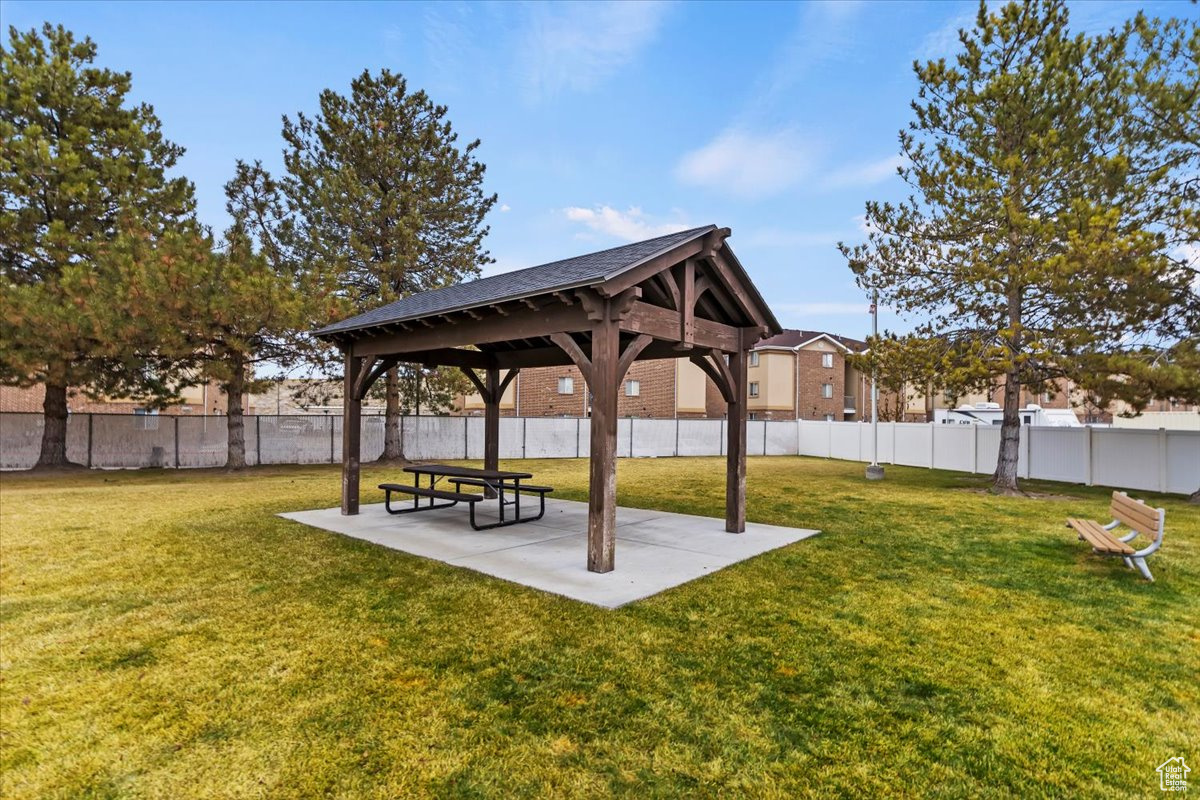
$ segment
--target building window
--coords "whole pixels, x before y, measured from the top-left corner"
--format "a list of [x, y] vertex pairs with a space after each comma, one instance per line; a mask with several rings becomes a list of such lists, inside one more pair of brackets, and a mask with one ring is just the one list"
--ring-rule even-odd
[[749, 382], [749, 397], [759, 397], [759, 382]]
[[822, 368], [832, 368], [834, 364], [833, 361], [833, 353], [822, 353]]
[[759, 415], [753, 412], [748, 414], [748, 417], [749, 421], [756, 421], [759, 419]]
[[749, 367], [755, 367], [759, 366], [759, 353], [756, 351], [751, 351], [749, 355]]
[[833, 413], [826, 413], [824, 418], [826, 422], [831, 422], [835, 421], [835, 417]]
[[826, 399], [831, 399], [833, 396], [833, 388], [834, 388], [832, 383], [826, 383], [822, 385], [822, 397]]
[[635, 397], [640, 396], [640, 381], [636, 380], [628, 380], [625, 384], [625, 395], [628, 397]]
[[137, 418], [136, 429], [141, 430], [158, 430], [158, 422], [159, 410], [150, 408], [134, 408], [134, 414]]
[[560, 377], [558, 380], [558, 393], [562, 395], [568, 395], [573, 394], [573, 377]]

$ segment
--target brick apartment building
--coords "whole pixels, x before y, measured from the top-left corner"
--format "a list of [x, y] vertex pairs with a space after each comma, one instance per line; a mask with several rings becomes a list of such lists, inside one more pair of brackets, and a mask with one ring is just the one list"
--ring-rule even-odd
[[[156, 411], [149, 411], [143, 403], [128, 398], [106, 397], [94, 400], [80, 393], [68, 393], [68, 410], [72, 413], [103, 413], [124, 414], [157, 413], [167, 415], [224, 415], [228, 409], [227, 397], [214, 381], [206, 385], [190, 387], [181, 392], [181, 402]], [[41, 385], [25, 388], [0, 385], [0, 412], [42, 413], [45, 388]], [[253, 413], [253, 409], [246, 409], [247, 413]]]
[[[618, 415], [626, 417], [653, 418], [706, 418], [712, 410], [718, 416], [724, 416], [724, 404], [715, 388], [700, 369], [685, 358], [636, 362], [630, 367], [618, 396]], [[575, 366], [562, 366], [522, 370], [509, 386], [500, 403], [502, 416], [563, 417], [587, 417], [590, 413], [590, 395], [586, 383]], [[477, 393], [458, 399], [455, 414], [483, 415], [483, 400]]]
[[[848, 365], [846, 355], [865, 349], [865, 342], [817, 331], [787, 330], [780, 335], [761, 341], [751, 352], [748, 370], [748, 413], [751, 419], [858, 419], [864, 411], [862, 374]], [[715, 385], [696, 367], [685, 359], [634, 362], [628, 374], [618, 400], [619, 416], [655, 418], [722, 418], [726, 407]], [[511, 384], [501, 403], [501, 414], [511, 416], [587, 416], [589, 412], [587, 388], [576, 368], [567, 366], [523, 370]], [[460, 399], [457, 412], [472, 415], [483, 414], [483, 402], [477, 393]]]

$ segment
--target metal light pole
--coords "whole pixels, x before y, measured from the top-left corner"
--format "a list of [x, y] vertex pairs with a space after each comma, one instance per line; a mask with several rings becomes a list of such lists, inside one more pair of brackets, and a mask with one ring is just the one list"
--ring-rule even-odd
[[[872, 463], [866, 467], [865, 476], [868, 480], [881, 480], [884, 476], [884, 469], [878, 462], [878, 402], [877, 369], [873, 362], [871, 381], [871, 401], [872, 405], [871, 416], [873, 446], [872, 451]], [[878, 328], [877, 289], [874, 289], [870, 309], [872, 317], [872, 337], [877, 341]]]

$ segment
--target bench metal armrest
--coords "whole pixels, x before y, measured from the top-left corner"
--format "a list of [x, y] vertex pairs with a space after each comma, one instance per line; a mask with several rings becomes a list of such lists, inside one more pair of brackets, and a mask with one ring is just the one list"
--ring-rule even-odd
[[[1132, 530], [1124, 536], [1115, 537], [1120, 541], [1124, 543], [1127, 543], [1133, 540], [1138, 534], [1137, 530]], [[1115, 520], [1104, 526], [1102, 530], [1113, 531], [1122, 524], [1116, 520]]]
[[1165, 533], [1165, 511], [1162, 509], [1158, 509], [1159, 517], [1159, 525], [1157, 534], [1151, 544], [1145, 548], [1134, 553], [1132, 557], [1139, 558], [1143, 558], [1157, 551], [1161, 546]]

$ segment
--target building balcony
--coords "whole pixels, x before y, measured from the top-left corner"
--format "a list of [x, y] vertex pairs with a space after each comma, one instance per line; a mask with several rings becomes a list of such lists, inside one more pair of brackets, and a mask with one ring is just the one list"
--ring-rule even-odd
[[844, 413], [849, 414], [853, 414], [857, 413], [857, 406], [856, 397], [852, 395], [844, 396]]

